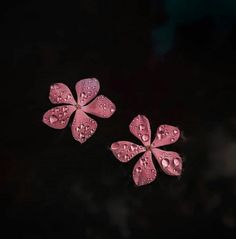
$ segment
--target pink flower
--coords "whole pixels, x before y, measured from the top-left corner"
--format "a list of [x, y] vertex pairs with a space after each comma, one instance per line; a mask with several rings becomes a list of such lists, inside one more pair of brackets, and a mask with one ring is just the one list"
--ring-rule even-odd
[[[43, 117], [43, 122], [49, 126], [56, 129], [61, 129], [65, 128], [68, 123], [70, 117], [75, 110], [75, 116], [71, 128], [72, 134], [75, 140], [80, 141], [78, 142], [83, 143], [89, 138], [93, 135], [96, 130], [97, 126], [97, 122], [91, 118], [85, 113], [87, 113], [103, 118], [108, 118], [115, 112], [116, 108], [114, 104], [106, 97], [102, 95], [96, 96], [100, 88], [100, 85], [98, 80], [94, 78], [90, 78], [81, 80], [76, 83], [77, 103], [75, 100], [70, 90], [65, 84], [61, 83], [56, 83], [51, 86], [49, 96], [50, 101], [54, 104], [64, 104], [51, 109], [46, 112]], [[91, 102], [89, 101], [94, 100]]]
[[181, 175], [182, 169], [182, 160], [178, 153], [169, 151], [165, 151], [158, 148], [157, 147], [175, 143], [179, 139], [180, 133], [179, 129], [173, 126], [167, 125], [162, 125], [158, 127], [154, 141], [151, 144], [151, 131], [149, 121], [144, 115], [139, 115], [135, 117], [129, 126], [131, 133], [139, 139], [143, 144], [143, 146], [138, 145], [131, 142], [125, 141], [120, 141], [116, 142], [111, 145], [111, 149], [115, 157], [120, 161], [125, 163], [131, 160], [135, 156], [140, 153], [144, 152], [144, 153], [135, 165], [133, 169], [133, 179], [136, 185], [140, 186], [148, 184], [155, 180], [157, 176], [157, 172], [153, 163], [152, 158], [152, 153], [153, 153], [162, 170], [167, 174], [171, 176], [177, 176]]

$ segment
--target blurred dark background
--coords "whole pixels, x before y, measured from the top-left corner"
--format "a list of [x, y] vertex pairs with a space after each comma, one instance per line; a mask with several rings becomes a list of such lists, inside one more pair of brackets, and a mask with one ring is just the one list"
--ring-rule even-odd
[[[0, 46], [2, 63], [1, 78], [1, 109], [0, 192], [1, 238], [39, 239], [48, 238], [197, 238], [207, 236], [218, 238], [235, 238], [236, 226], [236, 109], [235, 105], [236, 53], [236, 2], [232, 0], [157, 0], [150, 1], [132, 0], [127, 1], [81, 0], [76, 3], [35, 0], [15, 3], [10, 1], [1, 4], [1, 29]], [[179, 152], [184, 158], [184, 171], [180, 178], [170, 177], [164, 174], [156, 164], [158, 171], [158, 179], [150, 185], [142, 187], [135, 187], [131, 175], [137, 157], [127, 164], [121, 164], [113, 156], [109, 148], [112, 142], [125, 139], [138, 142], [128, 130], [128, 125], [137, 114], [145, 114], [150, 120], [153, 132], [159, 124], [165, 123], [178, 126], [183, 132], [182, 139], [176, 144], [165, 148]], [[101, 93], [113, 100], [117, 106], [117, 112], [108, 120], [97, 118], [98, 128], [94, 136], [82, 145], [72, 138], [69, 126], [63, 130], [54, 130], [41, 123], [42, 115], [52, 106], [48, 99], [49, 85], [55, 82], [62, 82], [68, 85], [75, 95], [74, 86], [77, 81], [87, 77], [97, 77], [101, 84]]]

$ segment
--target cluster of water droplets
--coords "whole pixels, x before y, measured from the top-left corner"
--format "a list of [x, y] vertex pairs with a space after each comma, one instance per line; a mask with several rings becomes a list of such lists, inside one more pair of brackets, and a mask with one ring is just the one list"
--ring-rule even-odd
[[63, 125], [67, 124], [68, 120], [69, 120], [69, 116], [68, 112], [69, 110], [68, 106], [65, 106], [61, 107], [57, 107], [50, 110], [50, 115], [49, 117], [44, 119], [44, 120], [48, 121], [51, 125], [56, 124], [60, 123], [59, 124]]
[[[87, 120], [89, 121], [82, 122], [77, 126], [76, 126], [75, 130], [77, 139], [81, 142], [84, 142], [93, 135], [95, 131], [97, 126], [96, 121], [90, 118], [90, 119]], [[75, 122], [74, 123], [75, 125]]]
[[51, 102], [55, 104], [60, 103], [68, 103], [73, 97], [70, 92], [68, 92], [59, 85], [61, 84], [56, 83], [52, 85], [51, 85], [50, 89], [50, 93], [49, 98], [51, 101]]
[[159, 157], [160, 163], [161, 161], [161, 167], [162, 165], [163, 169], [167, 170], [173, 173], [177, 173], [179, 174], [181, 172], [182, 168], [182, 162], [180, 158], [178, 157], [174, 157], [174, 158], [166, 154], [163, 154], [165, 155]]
[[141, 121], [139, 117], [136, 118], [131, 122], [130, 127], [133, 131], [135, 131], [136, 136], [138, 136], [141, 140], [141, 141], [145, 143], [149, 141], [150, 139], [149, 133], [149, 129], [144, 124], [139, 121]]
[[161, 125], [158, 129], [157, 131], [156, 138], [159, 140], [167, 139], [172, 143], [174, 143], [178, 138], [179, 132], [177, 128], [170, 126]]
[[134, 144], [128, 144], [117, 142], [112, 144], [111, 149], [112, 150], [114, 154], [117, 158], [118, 159], [123, 162], [127, 162], [128, 161], [136, 155], [141, 152], [145, 151], [145, 148], [142, 146], [141, 146]]
[[116, 109], [115, 106], [109, 99], [102, 95], [98, 96], [95, 100], [96, 106], [96, 108], [97, 106], [100, 112], [103, 117], [109, 116], [114, 113]]
[[79, 93], [79, 100], [83, 105], [84, 103], [85, 102], [90, 101], [92, 99], [97, 95], [99, 88], [99, 84], [97, 80], [98, 79], [92, 78], [87, 81], [85, 81], [81, 87], [81, 91], [83, 91]]

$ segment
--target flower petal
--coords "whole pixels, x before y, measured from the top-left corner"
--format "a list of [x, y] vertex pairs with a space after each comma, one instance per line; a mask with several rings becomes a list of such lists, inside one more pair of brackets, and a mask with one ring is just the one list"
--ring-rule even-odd
[[97, 126], [97, 125], [96, 121], [91, 118], [81, 110], [77, 110], [71, 127], [73, 138], [78, 141], [82, 144], [83, 143], [93, 135], [96, 130]]
[[71, 115], [76, 109], [76, 107], [71, 105], [65, 105], [61, 106], [58, 106], [51, 109], [46, 112], [43, 117], [43, 122], [49, 126], [56, 129], [61, 129], [65, 128], [68, 123], [69, 119]]
[[106, 97], [102, 95], [97, 96], [92, 102], [87, 105], [83, 107], [83, 111], [97, 116], [103, 118], [107, 118], [111, 117], [111, 116], [116, 110], [115, 104]]
[[83, 106], [89, 102], [96, 97], [97, 94], [100, 88], [100, 86], [99, 81], [95, 78], [87, 78], [89, 79], [84, 79], [77, 82], [76, 85], [77, 99], [77, 103], [81, 106]]
[[157, 130], [155, 139], [154, 140], [152, 144], [153, 147], [158, 147], [175, 143], [179, 138], [180, 136], [180, 130], [176, 127], [169, 125], [160, 125]]
[[153, 163], [152, 160], [151, 152], [149, 151], [148, 151], [143, 154], [143, 155], [138, 161], [135, 165], [133, 171], [133, 179], [136, 185], [139, 186], [145, 185], [150, 183], [154, 181], [157, 175], [157, 173]]
[[149, 120], [143, 115], [138, 115], [138, 116], [134, 118], [132, 122], [131, 122], [129, 126], [131, 133], [137, 137], [137, 138], [141, 140], [141, 141], [145, 146], [149, 146], [151, 141], [151, 132]]
[[52, 85], [51, 84], [50, 89], [49, 98], [52, 103], [55, 104], [70, 104], [75, 105], [76, 103], [76, 102], [70, 90], [65, 84], [61, 83], [56, 83]]
[[113, 143], [111, 146], [111, 150], [116, 158], [120, 161], [123, 162], [127, 162], [129, 161], [138, 154], [146, 151], [145, 147], [141, 146], [138, 145], [128, 141], [120, 141]]
[[152, 148], [152, 151], [160, 166], [165, 173], [171, 176], [177, 176], [181, 175], [182, 169], [182, 160], [178, 153], [170, 151], [166, 151], [155, 148]]

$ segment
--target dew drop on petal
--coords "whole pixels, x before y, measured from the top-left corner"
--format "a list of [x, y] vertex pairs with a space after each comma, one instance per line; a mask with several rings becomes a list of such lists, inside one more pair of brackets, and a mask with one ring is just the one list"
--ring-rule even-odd
[[167, 159], [163, 159], [161, 162], [161, 163], [164, 168], [168, 167], [169, 163], [169, 160]]
[[173, 162], [174, 162], [174, 164], [176, 167], [180, 165], [180, 160], [177, 158], [175, 158]]
[[141, 139], [143, 140], [141, 141], [147, 142], [149, 140], [149, 136], [147, 135], [142, 135]]
[[58, 119], [55, 115], [51, 115], [53, 116], [50, 116], [49, 120], [51, 124], [53, 124], [57, 122], [58, 120]]
[[139, 131], [143, 131], [145, 128], [146, 127], [142, 124], [141, 123], [138, 127]]
[[141, 173], [142, 170], [141, 167], [137, 167], [136, 170], [137, 173]]

